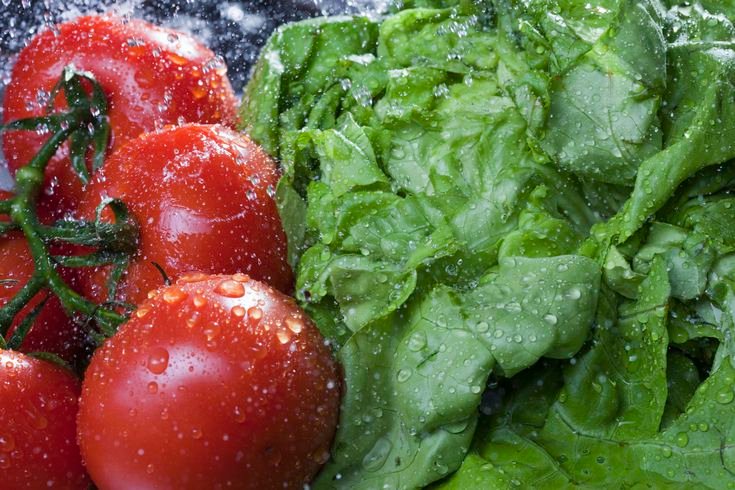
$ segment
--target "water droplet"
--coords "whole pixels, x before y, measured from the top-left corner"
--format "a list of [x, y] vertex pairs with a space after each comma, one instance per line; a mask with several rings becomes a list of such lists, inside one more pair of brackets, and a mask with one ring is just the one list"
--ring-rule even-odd
[[185, 292], [179, 288], [175, 287], [171, 287], [163, 292], [163, 300], [167, 303], [172, 305], [177, 304], [184, 300], [188, 296]]
[[199, 282], [204, 280], [208, 278], [206, 274], [199, 272], [191, 272], [189, 273], [185, 273], [184, 275], [180, 276], [177, 282], [186, 283]]
[[150, 308], [146, 307], [142, 307], [135, 311], [135, 316], [140, 319], [144, 317], [150, 312]]
[[186, 324], [189, 328], [193, 328], [197, 324], [200, 317], [198, 313], [196, 311], [191, 317], [186, 320]]
[[207, 299], [203, 296], [198, 294], [194, 296], [193, 301], [194, 306], [198, 309], [201, 308], [206, 305], [207, 301]]
[[246, 315], [246, 311], [244, 307], [238, 305], [238, 306], [233, 307], [231, 311], [234, 316], [238, 318], [242, 318]]
[[245, 292], [244, 286], [241, 282], [231, 279], [227, 279], [219, 283], [215, 288], [215, 292], [223, 296], [231, 298], [238, 298], [243, 296]]
[[281, 344], [285, 344], [289, 342], [291, 339], [291, 335], [288, 331], [279, 329], [276, 334], [276, 335], [278, 339]]
[[412, 372], [411, 369], [403, 368], [398, 371], [397, 376], [397, 380], [402, 383], [407, 381], [412, 376]]
[[150, 381], [147, 386], [148, 392], [150, 394], [157, 394], [158, 392], [158, 384], [154, 381]]
[[719, 391], [716, 396], [717, 401], [722, 404], [727, 404], [733, 401], [735, 397], [735, 393], [732, 388], [726, 387]]
[[248, 317], [249, 319], [256, 323], [260, 321], [263, 315], [263, 311], [258, 307], [252, 307], [247, 310]]
[[295, 334], [300, 334], [303, 329], [303, 323], [299, 320], [291, 318], [286, 318], [285, 323], [289, 330], [290, 330]]
[[518, 313], [522, 312], [522, 308], [520, 304], [521, 303], [515, 302], [514, 301], [506, 304], [504, 309], [509, 312], [514, 313]]
[[553, 325], [551, 326], [556, 325], [558, 321], [557, 317], [553, 314], [545, 314], [543, 318], [548, 324]]
[[412, 334], [409, 338], [407, 346], [409, 350], [414, 352], [418, 352], [426, 346], [427, 342], [426, 336], [423, 332], [417, 331]]
[[203, 333], [205, 334], [207, 342], [212, 342], [219, 334], [221, 329], [219, 325], [215, 324], [211, 324], [203, 329]]
[[184, 57], [172, 52], [167, 52], [169, 53], [166, 53], [167, 58], [171, 61], [176, 65], [181, 66], [186, 65], [188, 62], [187, 58]]
[[149, 354], [147, 362], [147, 367], [150, 372], [154, 374], [159, 375], [163, 373], [167, 369], [169, 360], [169, 352], [165, 349], [161, 347], [154, 347]]
[[250, 281], [250, 276], [246, 274], [241, 273], [237, 273], [232, 276], [232, 280], [233, 279], [240, 282], [246, 283]]
[[682, 448], [686, 447], [689, 441], [689, 440], [688, 436], [686, 432], [681, 432], [677, 435], [676, 440], [676, 445]]
[[48, 426], [48, 419], [43, 415], [37, 412], [34, 417], [31, 418], [32, 423], [35, 428], [41, 430], [46, 429]]
[[390, 453], [392, 448], [392, 444], [387, 438], [382, 438], [377, 441], [373, 447], [363, 459], [362, 463], [365, 470], [370, 471], [376, 471], [381, 468], [382, 468]]

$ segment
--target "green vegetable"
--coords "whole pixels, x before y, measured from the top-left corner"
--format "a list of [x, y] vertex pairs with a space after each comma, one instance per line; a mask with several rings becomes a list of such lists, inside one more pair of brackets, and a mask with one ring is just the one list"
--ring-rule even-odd
[[241, 113], [243, 128], [281, 162], [284, 174], [276, 194], [297, 278], [296, 297], [332, 344], [345, 370], [345, 387], [340, 424], [330, 460], [313, 484], [314, 488], [645, 488], [727, 488], [735, 485], [735, 460], [729, 448], [735, 441], [735, 198], [735, 72], [735, 9], [727, 2], [678, 3], [655, 0], [542, 0], [418, 1], [405, 2], [379, 18], [348, 17], [326, 18], [283, 26], [268, 43], [247, 87]]

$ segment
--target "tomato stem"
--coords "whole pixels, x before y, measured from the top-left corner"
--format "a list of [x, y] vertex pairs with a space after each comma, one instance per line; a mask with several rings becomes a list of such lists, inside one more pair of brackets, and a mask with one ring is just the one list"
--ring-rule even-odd
[[112, 252], [132, 253], [137, 249], [137, 226], [131, 221], [120, 223], [92, 223], [84, 221], [61, 221], [52, 226], [40, 226], [38, 230], [42, 237], [46, 240], [58, 241], [97, 248]]
[[[54, 91], [64, 88], [69, 109], [66, 113], [50, 113], [46, 116], [15, 121], [0, 127], [6, 130], [36, 130], [41, 125], [52, 130], [53, 134], [30, 161], [16, 172], [16, 194], [12, 198], [0, 201], [0, 214], [9, 215], [11, 222], [0, 223], [0, 234], [20, 229], [25, 236], [34, 264], [34, 272], [30, 279], [0, 311], [0, 348], [19, 348], [40, 308], [36, 308], [20, 323], [9, 343], [4, 340], [15, 319], [29, 301], [41, 291], [47, 289], [57, 296], [68, 314], [76, 312], [95, 322], [101, 333], [90, 331], [90, 337], [98, 343], [115, 333], [118, 326], [127, 319], [124, 315], [88, 300], [71, 289], [56, 270], [56, 266], [83, 267], [111, 264], [127, 264], [128, 256], [136, 251], [138, 233], [136, 224], [129, 218], [124, 204], [118, 201], [108, 200], [103, 207], [110, 206], [115, 216], [115, 223], [101, 222], [101, 208], [95, 222], [63, 220], [51, 226], [40, 224], [37, 213], [37, 200], [44, 183], [45, 168], [60, 146], [67, 140], [71, 141], [73, 166], [82, 182], [86, 183], [89, 179], [85, 156], [89, 145], [94, 149], [93, 170], [100, 166], [109, 137], [109, 124], [107, 120], [107, 104], [100, 86], [89, 73], [76, 72], [72, 67], [66, 67]], [[52, 256], [48, 248], [51, 242], [62, 242], [98, 248], [96, 252], [83, 256]], [[80, 84], [84, 78], [92, 84], [92, 93], [88, 97]]]
[[4, 307], [0, 309], [0, 337], [5, 337], [15, 317], [28, 302], [42, 289], [44, 281], [40, 274], [34, 274], [32, 277], [8, 303]]

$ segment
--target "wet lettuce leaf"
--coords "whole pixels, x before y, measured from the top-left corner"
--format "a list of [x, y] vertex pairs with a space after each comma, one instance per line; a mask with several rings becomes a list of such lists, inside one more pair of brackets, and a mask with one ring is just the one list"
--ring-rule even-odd
[[289, 242], [289, 259], [296, 272], [296, 297], [334, 348], [345, 375], [340, 426], [328, 461], [312, 488], [724, 488], [735, 485], [734, 440], [735, 321], [735, 164], [735, 12], [727, 2], [680, 2], [653, 0], [417, 0], [396, 3], [381, 17], [328, 17], [284, 26], [268, 41], [244, 94], [240, 126], [278, 160], [284, 173], [275, 194]]
[[[722, 488], [723, 482], [732, 482], [732, 456], [729, 448], [735, 436], [732, 421], [735, 410], [733, 383], [733, 352], [723, 346], [725, 360], [700, 384], [698, 370], [684, 354], [667, 354], [666, 315], [669, 294], [664, 260], [658, 259], [640, 289], [638, 302], [626, 301], [619, 305], [619, 318], [598, 330], [593, 346], [560, 371], [528, 372], [516, 381], [522, 386], [487, 421], [487, 431], [475, 440], [473, 449], [460, 470], [439, 488], [508, 488], [519, 485], [536, 488], [552, 485], [556, 487], [625, 488], [643, 485], [658, 488]], [[675, 375], [673, 383], [667, 383], [668, 375]], [[726, 320], [729, 329], [733, 324], [730, 315]], [[604, 308], [599, 314], [607, 316]]]

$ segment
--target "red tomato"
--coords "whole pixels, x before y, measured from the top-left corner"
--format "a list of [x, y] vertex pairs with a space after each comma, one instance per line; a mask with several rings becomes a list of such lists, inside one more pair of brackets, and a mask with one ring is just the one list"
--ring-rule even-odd
[[[5, 90], [4, 122], [43, 114], [45, 101], [65, 66], [71, 64], [94, 75], [103, 88], [108, 98], [113, 149], [144, 132], [179, 121], [234, 124], [236, 117], [236, 100], [226, 74], [226, 67], [214, 53], [188, 35], [159, 27], [137, 19], [124, 20], [113, 16], [89, 16], [76, 19], [40, 33], [20, 53], [12, 72], [11, 82]], [[74, 207], [82, 194], [82, 186], [70, 168], [67, 144], [57, 154], [48, 167], [46, 193], [42, 203], [42, 217], [57, 219]], [[29, 131], [17, 131], [4, 133], [4, 151], [12, 172], [26, 164], [49, 136]], [[65, 106], [61, 93], [56, 100], [58, 106]]]
[[2, 488], [8, 490], [52, 488], [75, 490], [87, 488], [90, 482], [83, 467], [80, 452], [75, 439], [78, 398], [80, 391], [79, 382], [71, 373], [56, 365], [30, 357], [16, 351], [0, 351], [0, 469], [2, 473]]
[[[222, 126], [184, 125], [142, 135], [114, 153], [89, 186], [80, 207], [81, 216], [91, 220], [104, 195], [123, 200], [140, 226], [139, 250], [118, 289], [119, 299], [136, 305], [145, 300], [148, 292], [163, 285], [162, 276], [152, 263], [158, 263], [173, 280], [184, 272], [229, 273], [244, 272], [285, 292], [291, 290], [292, 274], [286, 259], [286, 240], [272, 194], [278, 179], [277, 167], [260, 148], [245, 137]], [[100, 302], [106, 299], [109, 267], [103, 267], [91, 273], [82, 286], [84, 293]]]
[[244, 275], [222, 276], [191, 274], [157, 293], [134, 313], [131, 319], [95, 353], [84, 380], [78, 421], [79, 440], [88, 471], [97, 485], [105, 490], [140, 488], [215, 489], [220, 488], [261, 489], [303, 488], [326, 460], [337, 422], [339, 399], [339, 377], [329, 350], [315, 326], [290, 298]]

